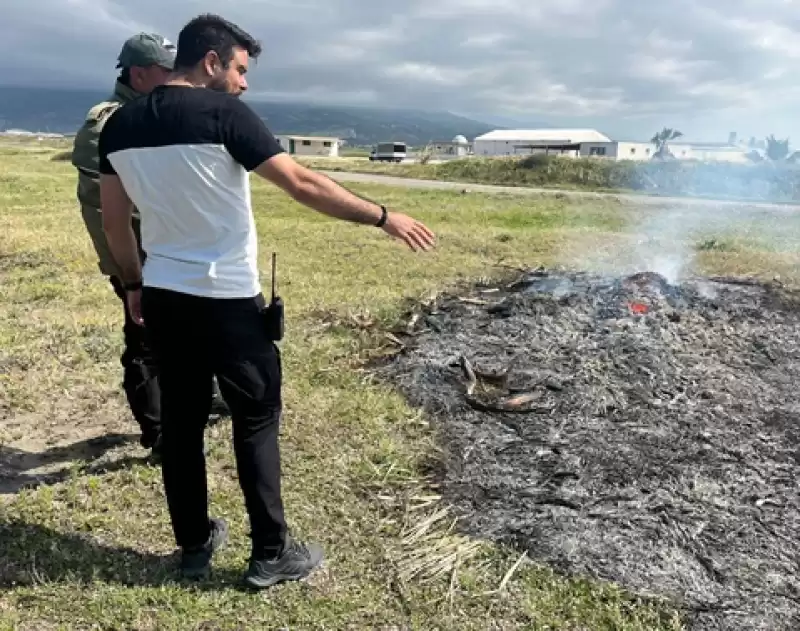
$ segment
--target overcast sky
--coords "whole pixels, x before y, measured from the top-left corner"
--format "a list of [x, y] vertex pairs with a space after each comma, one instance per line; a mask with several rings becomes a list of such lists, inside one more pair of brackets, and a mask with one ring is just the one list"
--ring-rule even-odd
[[263, 41], [265, 52], [250, 75], [251, 97], [330, 103], [383, 104], [447, 110], [491, 121], [515, 120], [595, 128], [620, 139], [648, 139], [660, 126], [678, 127], [692, 140], [726, 140], [728, 131], [738, 131], [740, 136], [789, 135], [800, 146], [800, 12], [792, 0], [463, 0], [216, 0], [30, 0], [3, 3], [3, 36], [0, 40], [0, 84], [37, 83], [105, 87], [113, 83], [115, 58], [123, 40], [137, 30], [155, 30], [174, 40], [184, 22], [203, 10], [216, 10]]

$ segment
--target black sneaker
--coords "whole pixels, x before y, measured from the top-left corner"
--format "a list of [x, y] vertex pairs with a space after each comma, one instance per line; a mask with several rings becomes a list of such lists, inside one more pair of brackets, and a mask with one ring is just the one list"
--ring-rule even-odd
[[284, 581], [296, 581], [305, 578], [321, 565], [324, 556], [322, 548], [316, 544], [305, 544], [288, 537], [283, 550], [277, 557], [267, 558], [259, 558], [255, 554], [251, 558], [243, 580], [246, 586], [255, 589], [265, 589]]
[[216, 518], [210, 518], [211, 533], [209, 539], [205, 544], [192, 548], [184, 548], [181, 554], [180, 571], [183, 578], [194, 580], [206, 579], [210, 573], [210, 564], [213, 553], [225, 545], [228, 538], [228, 527], [224, 520]]
[[222, 416], [213, 412], [209, 414], [206, 424], [206, 427], [212, 427], [221, 422]]
[[212, 400], [212, 405], [208, 417], [206, 425], [207, 427], [211, 427], [219, 423], [224, 417], [230, 417], [230, 410], [226, 403], [222, 399], [220, 395]]
[[147, 431], [142, 433], [140, 437], [140, 444], [143, 448], [148, 449], [152, 449], [155, 445], [160, 443], [161, 438], [161, 434], [159, 429], [151, 429]]
[[207, 425], [211, 426], [219, 422], [224, 417], [230, 417], [230, 409], [220, 392], [217, 380], [214, 378], [212, 386], [212, 401]]
[[210, 415], [215, 415], [220, 417], [225, 416], [230, 416], [230, 409], [227, 403], [219, 393], [212, 398], [212, 401], [210, 411]]
[[162, 458], [162, 449], [163, 447], [161, 434], [159, 434], [149, 447], [151, 451], [150, 452], [150, 462], [155, 465], [161, 464]]

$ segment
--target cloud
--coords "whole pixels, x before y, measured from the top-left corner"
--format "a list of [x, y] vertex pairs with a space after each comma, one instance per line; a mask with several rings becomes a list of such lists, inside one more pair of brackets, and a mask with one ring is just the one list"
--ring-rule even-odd
[[[649, 138], [655, 126], [681, 127], [689, 136], [723, 140], [730, 128], [748, 134], [800, 135], [800, 123], [795, 122], [800, 92], [800, 18], [790, 0], [665, 0], [659, 3], [616, 0], [409, 0], [398, 4], [358, 0], [241, 0], [218, 4], [217, 10], [261, 39], [265, 52], [250, 74], [252, 98], [351, 103], [443, 109], [485, 118], [497, 117], [595, 127], [614, 135]], [[31, 0], [4, 8], [5, 32], [0, 48], [0, 83], [41, 82], [92, 86], [108, 85], [113, 79], [115, 58], [124, 37], [140, 29], [158, 30], [174, 40], [184, 22], [209, 6], [196, 0]]]

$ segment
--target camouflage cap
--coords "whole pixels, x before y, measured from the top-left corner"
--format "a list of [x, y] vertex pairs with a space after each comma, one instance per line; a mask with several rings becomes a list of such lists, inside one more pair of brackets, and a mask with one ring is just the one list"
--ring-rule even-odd
[[173, 69], [176, 53], [176, 46], [165, 38], [155, 33], [139, 33], [126, 40], [119, 54], [117, 68], [129, 68], [135, 66], [145, 67], [153, 65], [157, 65], [170, 70]]

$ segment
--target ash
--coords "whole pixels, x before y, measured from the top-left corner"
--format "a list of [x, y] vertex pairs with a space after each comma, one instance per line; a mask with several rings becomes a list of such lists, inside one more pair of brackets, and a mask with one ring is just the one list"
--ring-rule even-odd
[[800, 309], [791, 294], [778, 286], [730, 279], [694, 279], [675, 286], [653, 272], [618, 279], [535, 269], [509, 285], [475, 287], [465, 296], [446, 295], [419, 309], [404, 333], [404, 351], [377, 369], [431, 416], [445, 452], [441, 484], [445, 498], [459, 510], [466, 532], [526, 549], [530, 557], [563, 572], [613, 581], [640, 595], [665, 598], [682, 608], [692, 629], [800, 629], [800, 502], [798, 496], [800, 420]]

